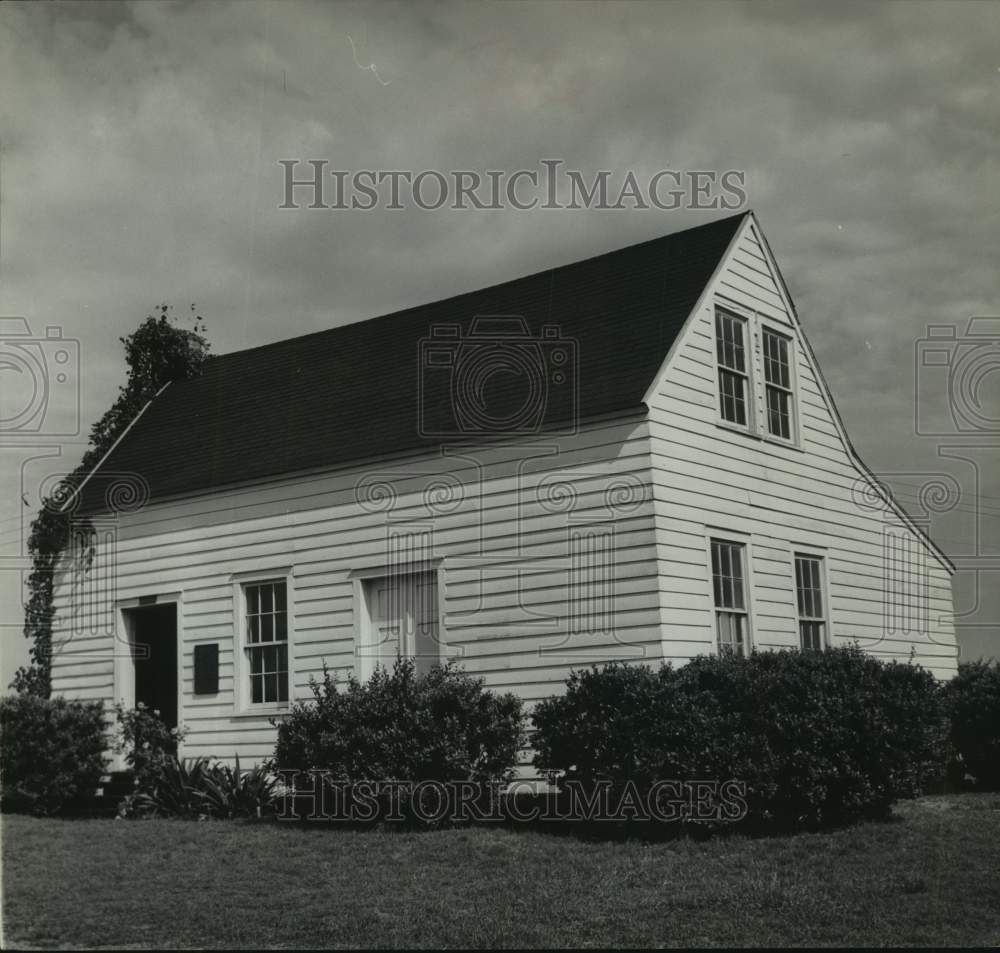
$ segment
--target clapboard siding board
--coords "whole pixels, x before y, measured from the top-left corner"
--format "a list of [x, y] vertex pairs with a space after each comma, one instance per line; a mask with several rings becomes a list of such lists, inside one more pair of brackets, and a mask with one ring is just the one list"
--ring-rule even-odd
[[[309, 678], [321, 676], [324, 664], [342, 677], [355, 668], [354, 572], [386, 564], [386, 513], [358, 505], [358, 483], [373, 476], [393, 486], [396, 502], [390, 515], [407, 525], [429, 525], [433, 533], [433, 557], [440, 558], [446, 651], [496, 690], [517, 690], [530, 703], [555, 692], [574, 665], [621, 656], [658, 662], [661, 652], [660, 613], [650, 477], [648, 425], [640, 416], [591, 424], [574, 435], [464, 452], [476, 465], [439, 455], [356, 467], [153, 505], [121, 517], [114, 566], [99, 553], [88, 579], [98, 587], [113, 573], [117, 602], [146, 595], [182, 592], [180, 666], [182, 719], [188, 730], [184, 754], [255, 759], [269, 754], [274, 732], [266, 716], [235, 715], [233, 576], [257, 571], [264, 575], [292, 566], [292, 696], [309, 698]], [[574, 634], [566, 645], [567, 592], [565, 567], [568, 528], [593, 523], [613, 533], [615, 577], [615, 631]], [[91, 659], [85, 676], [77, 653], [84, 642], [97, 655], [111, 651], [114, 636], [71, 636], [68, 575], [57, 586], [53, 690], [115, 700], [111, 660]], [[206, 640], [219, 642], [219, 693], [215, 696], [193, 695], [193, 646]], [[577, 491], [571, 512], [540, 503], [538, 494], [560, 481]], [[445, 475], [460, 498], [454, 509], [429, 507], [424, 495]], [[618, 486], [639, 495], [622, 506], [607, 497]], [[538, 613], [550, 620], [542, 626], [526, 613]]]
[[[911, 656], [943, 678], [955, 674], [956, 660], [949, 568], [896, 511], [876, 511], [863, 505], [863, 490], [871, 482], [844, 442], [829, 399], [786, 298], [773, 262], [749, 219], [675, 345], [670, 359], [648, 397], [651, 456], [661, 580], [701, 580], [702, 591], [660, 585], [666, 644], [678, 628], [689, 640], [699, 630], [703, 651], [713, 651], [715, 638], [708, 541], [713, 536], [747, 542], [750, 557], [752, 642], [759, 648], [792, 648], [798, 645], [793, 554], [801, 550], [825, 557], [830, 632], [835, 645], [855, 641], [878, 656], [906, 660]], [[714, 318], [717, 305], [764, 317], [793, 336], [797, 381], [798, 447], [755, 438], [719, 424]], [[886, 580], [885, 551], [887, 531], [907, 539], [914, 557]], [[921, 631], [892, 631], [887, 625], [887, 606], [896, 603], [920, 622], [925, 611], [928, 625], [910, 626]], [[762, 373], [752, 376], [755, 406], [760, 411]], [[926, 600], [919, 605], [906, 592], [926, 587]], [[759, 342], [754, 342], [752, 360], [760, 361]]]

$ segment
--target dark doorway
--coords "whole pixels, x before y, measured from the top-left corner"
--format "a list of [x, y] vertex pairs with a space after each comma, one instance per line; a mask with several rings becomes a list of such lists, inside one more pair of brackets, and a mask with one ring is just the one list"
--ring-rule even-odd
[[178, 721], [177, 698], [177, 646], [176, 603], [128, 609], [135, 673], [135, 704], [142, 703], [148, 708], [159, 711], [161, 719], [171, 728], [176, 727]]

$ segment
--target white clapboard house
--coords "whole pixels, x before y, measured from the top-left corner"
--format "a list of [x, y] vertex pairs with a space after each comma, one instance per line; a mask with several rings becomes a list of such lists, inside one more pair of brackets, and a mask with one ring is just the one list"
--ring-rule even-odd
[[746, 213], [432, 304], [211, 359], [198, 379], [170, 384], [150, 402], [70, 503], [97, 531], [90, 558], [67, 556], [57, 582], [52, 692], [74, 697], [149, 704], [188, 728], [183, 754], [260, 759], [273, 751], [273, 717], [309, 694], [309, 680], [324, 669], [364, 676], [402, 653], [422, 669], [451, 658], [498, 690], [515, 690], [529, 703], [559, 691], [571, 668], [611, 659], [682, 664], [695, 655], [723, 650], [819, 649], [854, 642], [881, 658], [911, 659], [946, 678], [957, 668], [949, 560], [887, 493], [856, 455], [755, 215]]

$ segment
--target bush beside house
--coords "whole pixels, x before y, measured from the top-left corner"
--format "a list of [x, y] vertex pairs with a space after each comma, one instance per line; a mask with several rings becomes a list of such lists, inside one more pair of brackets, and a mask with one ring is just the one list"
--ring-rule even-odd
[[[485, 787], [511, 781], [518, 754], [526, 739], [521, 699], [512, 694], [499, 695], [486, 689], [483, 682], [450, 663], [418, 675], [411, 660], [398, 660], [390, 671], [379, 667], [365, 684], [350, 676], [341, 691], [328, 671], [321, 682], [313, 682], [313, 701], [293, 705], [289, 714], [278, 725], [278, 738], [271, 766], [274, 771], [323, 771], [330, 781], [348, 786], [361, 782], [472, 782]], [[407, 791], [400, 791], [400, 808], [408, 810]], [[382, 814], [390, 807], [385, 799], [377, 798]], [[311, 789], [314, 781], [307, 777], [303, 783]]]
[[955, 759], [953, 772], [960, 779], [967, 773], [973, 776], [978, 786], [994, 790], [1000, 789], [1000, 664], [979, 661], [960, 664], [957, 675], [943, 687], [950, 729], [949, 739]]
[[756, 653], [745, 659], [728, 656], [699, 656], [680, 669], [612, 666], [572, 674], [565, 696], [544, 700], [534, 713], [536, 764], [560, 786], [571, 780], [586, 787], [601, 781], [620, 788], [630, 782], [642, 793], [658, 780], [734, 779], [746, 784], [747, 819], [755, 823], [818, 826], [885, 814], [896, 799], [914, 797], [940, 773], [946, 729], [940, 689], [932, 675], [919, 667], [881, 662], [853, 647], [818, 653], [780, 652]]
[[107, 743], [103, 703], [74, 701], [59, 697], [50, 699], [31, 694], [18, 694], [0, 699], [0, 774], [4, 809], [28, 811], [42, 815], [56, 814], [95, 794], [107, 763], [104, 754]]

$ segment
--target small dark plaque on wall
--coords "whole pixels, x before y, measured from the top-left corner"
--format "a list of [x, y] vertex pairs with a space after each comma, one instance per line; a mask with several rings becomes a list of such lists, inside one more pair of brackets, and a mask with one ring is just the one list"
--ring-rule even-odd
[[206, 694], [214, 694], [218, 693], [219, 675], [219, 646], [215, 643], [210, 644], [198, 644], [194, 646], [194, 693], [199, 695]]

